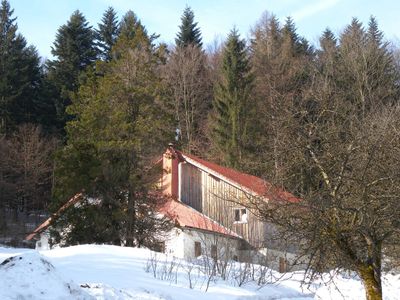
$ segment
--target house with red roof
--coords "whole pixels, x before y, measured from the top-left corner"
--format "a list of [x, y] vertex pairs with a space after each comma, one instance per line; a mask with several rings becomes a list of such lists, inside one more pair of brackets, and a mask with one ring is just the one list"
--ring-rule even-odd
[[[172, 220], [175, 225], [165, 240], [162, 248], [165, 253], [184, 259], [193, 259], [202, 255], [219, 259], [229, 259], [267, 264], [273, 268], [285, 271], [287, 265], [295, 256], [286, 248], [279, 247], [269, 239], [273, 234], [274, 226], [261, 221], [246, 204], [253, 199], [261, 199], [266, 202], [272, 199], [293, 202], [299, 201], [292, 194], [275, 188], [263, 179], [228, 168], [216, 164], [177, 150], [170, 146], [164, 153], [158, 162], [162, 167], [162, 174], [159, 186], [164, 200], [159, 205], [158, 212]], [[78, 205], [81, 200], [85, 198], [82, 193], [78, 193], [65, 204], [53, 215], [30, 234], [26, 240], [37, 239], [37, 245], [42, 249], [48, 247], [48, 227], [69, 207]]]
[[273, 225], [261, 221], [251, 209], [249, 204], [255, 199], [266, 201], [270, 201], [270, 199], [293, 202], [300, 201], [295, 196], [285, 191], [274, 188], [271, 184], [260, 178], [221, 166], [169, 147], [163, 155], [162, 160], [163, 173], [161, 183], [161, 188], [164, 195], [168, 200], [162, 209], [167, 215], [171, 212], [171, 218], [175, 218], [178, 230], [171, 235], [165, 245], [165, 251], [179, 257], [190, 259], [204, 253], [219, 257], [223, 256], [242, 261], [266, 262], [271, 266], [282, 271], [286, 269], [286, 264], [294, 259], [294, 254], [275, 242], [271, 241], [274, 229]]

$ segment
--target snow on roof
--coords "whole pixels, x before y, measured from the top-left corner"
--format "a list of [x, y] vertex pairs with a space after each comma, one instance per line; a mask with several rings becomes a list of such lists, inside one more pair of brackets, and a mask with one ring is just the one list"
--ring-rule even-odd
[[187, 227], [209, 231], [222, 234], [231, 236], [237, 238], [243, 238], [231, 230], [227, 228], [203, 214], [191, 207], [179, 201], [175, 200], [171, 198], [167, 198], [159, 207], [159, 211], [163, 214], [177, 223], [177, 225], [183, 227]]

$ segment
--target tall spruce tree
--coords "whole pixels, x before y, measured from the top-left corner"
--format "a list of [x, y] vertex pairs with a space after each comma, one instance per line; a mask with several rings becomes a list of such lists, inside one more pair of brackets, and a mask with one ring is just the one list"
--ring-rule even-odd
[[59, 96], [56, 100], [57, 113], [61, 128], [64, 127], [67, 117], [65, 109], [71, 102], [71, 93], [77, 91], [79, 86], [79, 75], [97, 59], [97, 53], [95, 45], [95, 37], [94, 32], [84, 16], [81, 12], [77, 10], [71, 16], [67, 23], [59, 28], [56, 37], [56, 39], [52, 48], [52, 53], [56, 59], [49, 62], [49, 78], [58, 91]]
[[315, 60], [318, 70], [322, 75], [323, 73], [326, 80], [322, 88], [326, 88], [331, 82], [327, 80], [336, 80], [338, 83], [340, 79], [340, 72], [337, 67], [339, 62], [338, 42], [335, 36], [331, 30], [327, 28], [323, 33], [319, 40], [320, 48], [317, 52], [316, 60]]
[[[159, 230], [164, 220], [158, 219], [153, 212], [156, 200], [147, 193], [148, 187], [152, 182], [149, 178], [148, 166], [154, 152], [160, 153], [165, 142], [170, 139], [164, 132], [165, 123], [157, 102], [163, 89], [159, 75], [159, 61], [155, 51], [149, 42], [150, 38], [133, 13], [129, 13], [123, 24], [121, 33], [114, 47], [119, 54], [107, 63], [104, 76], [98, 77], [93, 70], [88, 69], [85, 83], [81, 86], [68, 111], [76, 117], [67, 123], [66, 129], [68, 139], [67, 144], [59, 154], [56, 173], [58, 179], [55, 190], [56, 199], [62, 202], [83, 189], [86, 199], [90, 197], [99, 199], [100, 203], [96, 207], [84, 200], [82, 207], [72, 210], [58, 222], [70, 225], [71, 230], [67, 238], [67, 243], [97, 242], [121, 244], [123, 239], [127, 246], [140, 245], [152, 246], [155, 231]], [[77, 172], [79, 176], [70, 176]]]
[[120, 58], [127, 54], [125, 52], [129, 49], [143, 49], [146, 51], [153, 51], [154, 49], [153, 41], [159, 36], [155, 35], [149, 35], [146, 28], [142, 24], [140, 20], [137, 16], [133, 11], [128, 11], [123, 17], [120, 24], [120, 28], [119, 35], [117, 39], [113, 48], [113, 54], [116, 58]]
[[250, 95], [253, 81], [253, 77], [250, 71], [250, 66], [245, 41], [241, 39], [237, 30], [233, 29], [228, 36], [223, 54], [223, 61], [221, 69], [221, 78], [216, 87], [213, 104], [215, 110], [212, 120], [212, 142], [224, 164], [234, 168], [243, 168], [243, 161], [246, 157], [246, 149], [249, 145], [251, 140], [249, 137], [250, 133], [248, 130], [252, 105]]
[[307, 40], [303, 37], [301, 37], [297, 34], [297, 30], [294, 21], [291, 17], [288, 17], [282, 29], [283, 46], [282, 50], [283, 50], [285, 55], [289, 58], [293, 56], [297, 56], [307, 54], [312, 54], [313, 48], [309, 44]]
[[321, 50], [320, 53], [329, 52], [333, 51], [333, 50], [337, 49], [337, 40], [333, 32], [328, 28], [323, 32], [323, 33], [320, 39], [319, 38]]
[[35, 101], [37, 100], [40, 87], [40, 81], [41, 77], [39, 59], [37, 51], [33, 46], [27, 46], [27, 42], [22, 35], [17, 33], [17, 29], [16, 18], [12, 18], [13, 12], [7, 0], [2, 0], [0, 8], [0, 132], [6, 132], [14, 126], [26, 122], [35, 122]]
[[98, 25], [98, 29], [96, 31], [96, 36], [100, 53], [101, 59], [108, 61], [112, 58], [111, 50], [117, 39], [119, 32], [119, 27], [117, 14], [113, 7], [109, 7], [104, 13], [101, 21]]
[[180, 47], [185, 47], [191, 44], [201, 47], [202, 45], [202, 41], [200, 28], [198, 27], [198, 23], [194, 21], [194, 13], [191, 8], [187, 6], [184, 11], [181, 18], [181, 24], [179, 27], [180, 31], [179, 31], [175, 40], [176, 45]]
[[14, 41], [15, 42], [17, 35], [17, 27], [15, 23], [16, 18], [12, 18], [13, 10], [11, 10], [9, 3], [3, 0], [1, 3], [0, 14], [0, 45], [1, 49], [0, 56], [0, 123], [0, 132], [4, 132], [6, 129], [10, 120], [10, 106], [15, 97], [10, 90], [10, 81], [12, 81], [12, 73], [10, 74], [12, 60], [9, 54]]

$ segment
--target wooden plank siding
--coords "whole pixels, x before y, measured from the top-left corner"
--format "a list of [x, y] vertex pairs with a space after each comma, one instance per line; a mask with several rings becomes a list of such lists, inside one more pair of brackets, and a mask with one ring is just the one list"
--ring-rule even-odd
[[197, 168], [187, 163], [180, 163], [179, 168], [181, 184], [180, 197], [182, 202], [192, 207], [198, 211], [203, 213], [202, 206], [202, 172]]
[[254, 247], [259, 248], [264, 245], [266, 230], [265, 224], [257, 219], [247, 208], [247, 222], [235, 222], [235, 209], [245, 207], [240, 204], [247, 200], [249, 196], [244, 191], [221, 179], [212, 175], [201, 169], [188, 163], [180, 163], [180, 176], [181, 180], [180, 193], [181, 201], [190, 206], [203, 213], [209, 217], [240, 235]]

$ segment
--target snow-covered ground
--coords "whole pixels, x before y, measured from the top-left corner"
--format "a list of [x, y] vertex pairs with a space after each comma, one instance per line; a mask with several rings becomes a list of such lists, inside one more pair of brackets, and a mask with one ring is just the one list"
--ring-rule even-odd
[[[162, 266], [167, 258], [159, 253], [155, 259], [155, 254], [150, 250], [101, 245], [83, 245], [56, 249], [39, 253], [33, 250], [6, 248], [0, 248], [0, 299], [126, 299], [167, 300], [192, 300], [245, 299], [251, 300], [274, 299], [290, 299], [294, 300], [307, 299], [365, 299], [363, 287], [358, 279], [353, 276], [335, 276], [335, 280], [328, 283], [321, 281], [313, 284], [309, 287], [301, 286], [302, 273], [286, 274], [287, 279], [260, 287], [254, 282], [248, 282], [239, 287], [236, 280], [212, 280], [206, 292], [207, 278], [195, 265], [176, 260]], [[400, 299], [400, 275], [385, 274], [383, 283], [384, 289], [384, 300]], [[189, 273], [191, 278], [192, 288], [190, 288]], [[275, 273], [267, 273], [271, 275], [279, 275]], [[13, 259], [5, 260], [14, 255]], [[172, 272], [167, 271], [172, 267]]]

